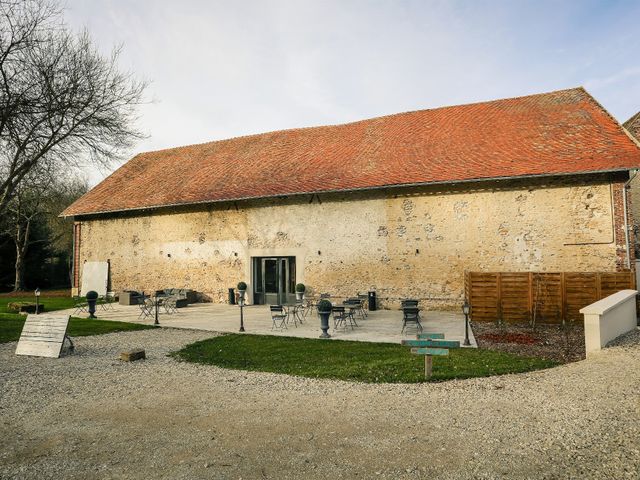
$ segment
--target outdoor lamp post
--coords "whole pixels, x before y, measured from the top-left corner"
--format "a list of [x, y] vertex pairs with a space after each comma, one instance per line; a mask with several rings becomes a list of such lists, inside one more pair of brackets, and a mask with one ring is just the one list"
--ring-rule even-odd
[[156, 294], [154, 298], [154, 312], [155, 316], [154, 321], [154, 325], [159, 325], [159, 299], [156, 291]]
[[35, 292], [36, 304], [35, 315], [39, 314], [39, 301], [40, 293], [41, 293], [39, 288], [36, 288]]
[[243, 321], [243, 314], [244, 300], [244, 296], [245, 292], [241, 290], [240, 292], [239, 290], [239, 297], [240, 317], [240, 327], [239, 331], [243, 332], [245, 331]]
[[469, 316], [471, 308], [469, 304], [465, 298], [465, 301], [462, 307], [463, 312], [465, 316], [465, 338], [463, 344], [465, 346], [470, 346], [469, 334], [468, 330], [469, 324]]
[[240, 327], [239, 332], [245, 332], [244, 326], [243, 319], [243, 310], [245, 298], [245, 294], [247, 289], [247, 285], [243, 280], [237, 284], [238, 296], [238, 302], [240, 309]]

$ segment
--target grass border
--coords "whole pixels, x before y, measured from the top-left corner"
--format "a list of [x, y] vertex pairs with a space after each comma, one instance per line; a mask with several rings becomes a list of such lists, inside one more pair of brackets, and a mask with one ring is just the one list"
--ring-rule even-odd
[[[231, 369], [285, 374], [310, 378], [319, 378], [371, 383], [422, 383], [426, 381], [424, 377], [424, 360], [422, 356], [411, 354], [410, 348], [391, 343], [360, 342], [347, 340], [333, 341], [295, 337], [228, 333], [192, 343], [168, 355], [183, 361]], [[509, 353], [492, 350], [460, 348], [451, 350], [448, 357], [434, 357], [432, 382], [519, 373], [555, 367], [560, 363], [551, 360], [533, 357], [523, 357]]]

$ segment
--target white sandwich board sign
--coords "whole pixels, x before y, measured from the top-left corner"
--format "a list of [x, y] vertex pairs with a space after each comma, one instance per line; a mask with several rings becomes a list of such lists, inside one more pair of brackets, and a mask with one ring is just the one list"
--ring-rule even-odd
[[85, 296], [90, 291], [95, 291], [102, 297], [106, 296], [107, 292], [108, 281], [109, 263], [107, 262], [90, 262], [88, 261], [83, 264], [82, 281], [80, 296]]
[[17, 355], [25, 355], [56, 358], [60, 356], [65, 338], [69, 339], [70, 345], [70, 349], [73, 350], [73, 344], [70, 339], [66, 334], [68, 324], [70, 316], [59, 314], [41, 314], [39, 315], [31, 314], [27, 316], [15, 353]]

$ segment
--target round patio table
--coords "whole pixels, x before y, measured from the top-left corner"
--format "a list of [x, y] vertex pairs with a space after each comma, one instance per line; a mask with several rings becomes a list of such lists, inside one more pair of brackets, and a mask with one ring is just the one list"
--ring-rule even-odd
[[293, 304], [284, 304], [280, 305], [286, 310], [287, 318], [293, 317], [294, 321], [294, 325], [297, 326], [297, 322], [303, 323], [303, 319], [300, 313], [304, 309], [304, 305], [301, 303], [297, 303]]

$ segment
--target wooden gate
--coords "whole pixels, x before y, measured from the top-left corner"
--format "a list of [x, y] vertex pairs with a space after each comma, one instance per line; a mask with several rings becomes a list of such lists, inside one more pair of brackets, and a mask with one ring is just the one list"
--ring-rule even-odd
[[466, 272], [465, 277], [465, 294], [471, 305], [471, 318], [475, 321], [495, 321], [499, 319], [505, 322], [529, 322], [533, 320], [542, 323], [559, 323], [563, 321], [572, 321], [580, 319], [580, 309], [615, 292], [626, 289], [635, 289], [635, 274], [631, 271], [617, 272]]

